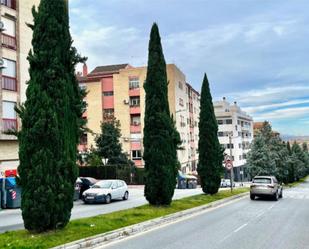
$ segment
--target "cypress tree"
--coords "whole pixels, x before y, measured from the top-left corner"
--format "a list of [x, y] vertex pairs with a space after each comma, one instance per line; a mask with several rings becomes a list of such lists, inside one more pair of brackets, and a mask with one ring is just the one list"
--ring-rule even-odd
[[33, 50], [29, 52], [30, 76], [26, 93], [27, 99], [23, 106], [19, 107], [17, 111], [22, 121], [22, 128], [18, 135], [20, 164], [18, 169], [20, 178], [18, 182], [22, 188], [22, 202], [21, 207], [25, 228], [31, 231], [40, 232], [64, 227], [69, 221], [73, 204], [74, 183], [78, 174], [78, 169], [76, 164], [77, 148], [82, 126], [83, 99], [84, 93], [79, 89], [75, 74], [75, 65], [83, 60], [72, 46], [72, 41], [69, 30], [69, 22], [67, 4], [65, 0], [41, 0], [38, 11], [33, 8], [34, 25], [28, 25], [33, 31], [33, 37], [32, 42]]
[[145, 196], [148, 202], [152, 205], [170, 205], [173, 196], [176, 183], [177, 169], [177, 147], [180, 141], [179, 133], [176, 130], [170, 113], [168, 101], [168, 86], [166, 69], [166, 65], [162, 49], [160, 36], [158, 26], [154, 23], [151, 30], [149, 45], [149, 50], [147, 76], [144, 86], [146, 96], [144, 136], [143, 142], [144, 146], [144, 155], [146, 179], [145, 184]]
[[215, 114], [207, 76], [205, 73], [202, 86], [201, 95], [200, 110], [199, 133], [199, 142], [198, 146], [199, 154], [199, 161], [197, 170], [200, 177], [203, 191], [207, 194], [213, 194], [217, 193], [220, 186], [221, 176], [223, 169], [222, 163], [224, 158], [223, 154], [223, 150], [220, 144], [217, 136], [218, 130], [218, 126]]

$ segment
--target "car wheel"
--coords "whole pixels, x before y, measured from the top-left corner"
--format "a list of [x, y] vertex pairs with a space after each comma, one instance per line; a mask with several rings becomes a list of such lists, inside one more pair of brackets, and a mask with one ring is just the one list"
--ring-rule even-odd
[[274, 200], [277, 201], [278, 201], [279, 197], [279, 195], [278, 191], [277, 191], [274, 196]]
[[123, 197], [123, 200], [128, 200], [129, 195], [128, 191], [126, 191]]
[[250, 198], [251, 200], [255, 200], [255, 195], [251, 194], [250, 193]]
[[105, 198], [105, 203], [108, 204], [111, 202], [111, 196], [109, 193]]

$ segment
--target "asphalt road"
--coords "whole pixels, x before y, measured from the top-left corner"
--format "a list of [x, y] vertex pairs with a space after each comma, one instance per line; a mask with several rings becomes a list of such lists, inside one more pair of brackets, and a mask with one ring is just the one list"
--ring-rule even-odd
[[217, 208], [178, 222], [168, 225], [125, 239], [110, 244], [99, 248], [110, 249], [119, 249], [123, 248], [130, 249], [207, 249], [269, 249], [304, 249], [309, 248], [309, 181], [308, 181], [296, 188], [285, 190], [283, 198], [276, 202], [271, 200], [259, 199], [252, 201], [247, 197], [222, 207]]
[[[134, 186], [129, 188], [130, 195], [128, 201], [114, 201], [108, 205], [102, 204], [85, 204], [81, 201], [74, 202], [74, 207], [72, 211], [72, 215], [71, 220], [81, 218], [94, 216], [96, 215], [108, 213], [116, 211], [135, 207], [140, 206], [147, 203], [144, 197], [144, 193], [143, 186]], [[7, 231], [22, 229], [24, 228], [23, 222], [20, 209], [16, 209], [10, 210], [11, 209], [0, 210], [0, 233]], [[201, 187], [196, 189], [186, 189], [182, 190], [176, 189], [173, 199], [177, 199], [202, 193]]]

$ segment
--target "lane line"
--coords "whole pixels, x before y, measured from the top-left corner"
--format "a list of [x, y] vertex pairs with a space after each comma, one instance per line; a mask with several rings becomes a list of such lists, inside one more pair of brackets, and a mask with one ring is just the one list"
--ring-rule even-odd
[[234, 233], [236, 233], [248, 225], [248, 223], [246, 223], [244, 224], [235, 230], [234, 229]]

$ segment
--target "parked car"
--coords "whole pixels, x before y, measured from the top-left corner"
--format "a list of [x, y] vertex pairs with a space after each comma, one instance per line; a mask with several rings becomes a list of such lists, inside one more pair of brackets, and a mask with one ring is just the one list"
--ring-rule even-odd
[[98, 182], [98, 180], [94, 178], [90, 177], [78, 177], [77, 181], [76, 182], [75, 188], [77, 189], [79, 185], [79, 198], [82, 199], [82, 194], [88, 189], [96, 183]]
[[223, 188], [227, 187], [227, 184], [226, 179], [221, 179], [220, 187]]
[[[221, 179], [221, 182], [220, 187], [223, 188], [227, 187], [231, 187], [231, 183], [230, 179]], [[235, 187], [235, 182], [233, 182], [233, 187]]]
[[82, 200], [83, 198], [84, 203], [104, 203], [108, 204], [109, 203], [113, 200], [118, 199], [127, 200], [129, 196], [129, 193], [127, 185], [124, 181], [120, 180], [103, 180], [96, 183], [89, 189], [84, 192], [83, 195]]
[[281, 199], [283, 195], [283, 189], [281, 185], [279, 184], [277, 179], [273, 176], [255, 176], [250, 187], [250, 196], [251, 200], [254, 200], [256, 196], [257, 197], [269, 196], [273, 197], [273, 199], [277, 201], [280, 197]]

